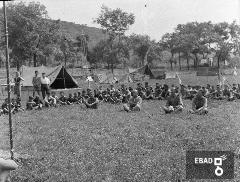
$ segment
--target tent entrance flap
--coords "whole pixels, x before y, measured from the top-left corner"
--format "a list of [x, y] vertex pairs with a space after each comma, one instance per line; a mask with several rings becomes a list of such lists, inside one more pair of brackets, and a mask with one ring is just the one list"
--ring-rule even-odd
[[76, 88], [78, 87], [77, 83], [72, 76], [68, 73], [64, 67], [61, 67], [61, 69], [57, 71], [56, 71], [49, 75], [51, 79], [52, 77], [53, 79], [53, 80], [50, 86], [53, 89], [59, 89], [72, 88]]

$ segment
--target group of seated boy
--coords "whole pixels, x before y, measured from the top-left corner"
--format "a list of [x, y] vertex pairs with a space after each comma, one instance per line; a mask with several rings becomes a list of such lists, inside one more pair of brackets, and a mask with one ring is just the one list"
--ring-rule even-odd
[[[221, 88], [218, 84], [216, 87], [208, 85], [206, 87], [198, 86], [186, 86], [181, 84], [178, 86], [173, 85], [172, 84], [170, 88], [167, 84], [161, 85], [157, 82], [154, 89], [147, 83], [149, 82], [144, 82], [146, 84], [138, 83], [135, 89], [134, 89], [123, 84], [120, 88], [115, 88], [114, 85], [110, 85], [110, 87], [104, 90], [101, 86], [94, 90], [88, 89], [81, 92], [70, 93], [67, 98], [64, 93], [65, 92], [60, 92], [59, 98], [55, 93], [57, 92], [47, 93], [46, 97], [42, 100], [38, 94], [35, 98], [29, 95], [25, 110], [31, 110], [42, 109], [42, 107], [57, 107], [62, 105], [83, 104], [88, 108], [97, 109], [99, 105], [99, 103], [104, 102], [114, 104], [123, 104], [124, 111], [140, 111], [141, 109], [142, 100], [166, 100], [166, 105], [162, 108], [166, 113], [179, 112], [183, 110], [184, 106], [183, 99], [188, 99], [192, 100], [192, 109], [189, 111], [192, 113], [205, 114], [208, 112], [207, 107], [207, 99], [212, 99], [221, 100], [225, 99], [229, 101], [233, 101], [240, 98], [240, 85], [233, 84], [232, 86], [224, 85]], [[21, 104], [21, 98], [11, 99], [11, 112], [14, 113], [21, 111], [24, 111]], [[8, 99], [5, 100], [0, 111], [1, 114], [5, 114], [9, 113], [8, 104]]]

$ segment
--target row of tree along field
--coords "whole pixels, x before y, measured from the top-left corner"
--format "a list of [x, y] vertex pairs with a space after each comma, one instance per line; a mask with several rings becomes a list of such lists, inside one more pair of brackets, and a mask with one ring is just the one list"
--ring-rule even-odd
[[[140, 35], [134, 34], [127, 36], [126, 32], [135, 21], [135, 16], [120, 9], [111, 9], [105, 6], [102, 6], [99, 16], [94, 18], [94, 22], [100, 25], [105, 36], [102, 40], [97, 43], [93, 47], [89, 48], [88, 43], [91, 38], [87, 32], [81, 32], [75, 37], [71, 36], [68, 32], [61, 30], [61, 20], [50, 20], [45, 6], [39, 3], [33, 2], [28, 3], [20, 2], [13, 2], [8, 4], [7, 9], [9, 40], [10, 55], [11, 65], [19, 69], [22, 64], [37, 66], [42, 64], [49, 65], [49, 56], [57, 63], [61, 63], [74, 66], [76, 62], [86, 59], [91, 65], [96, 67], [105, 64], [110, 70], [119, 65], [123, 67], [132, 66], [138, 67], [143, 65], [147, 62], [153, 66], [157, 63], [169, 63], [172, 69], [174, 65], [181, 69], [185, 66], [189, 69], [191, 67], [198, 68], [201, 59], [205, 59], [210, 56], [216, 58], [218, 67], [226, 60], [230, 60], [230, 55], [240, 55], [240, 26], [234, 22], [230, 23], [224, 22], [220, 23], [204, 22], [193, 22], [185, 24], [179, 24], [172, 33], [167, 33], [163, 35], [160, 41], [153, 40], [147, 35]], [[1, 52], [0, 60], [2, 65], [5, 59], [4, 51]], [[1, 42], [2, 50], [4, 50], [4, 42]], [[1, 27], [3, 27], [3, 18], [1, 18]]]

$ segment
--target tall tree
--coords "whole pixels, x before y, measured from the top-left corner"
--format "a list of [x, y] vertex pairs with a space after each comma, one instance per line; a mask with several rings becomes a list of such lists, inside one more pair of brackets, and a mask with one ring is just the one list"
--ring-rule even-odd
[[[121, 39], [129, 28], [130, 25], [134, 24], [135, 18], [135, 16], [131, 13], [129, 13], [125, 12], [118, 8], [113, 10], [105, 6], [102, 6], [100, 15], [99, 16], [95, 21], [97, 23], [102, 27], [104, 31], [108, 36], [108, 45], [106, 48], [108, 55], [106, 55], [107, 59], [104, 59], [111, 65], [112, 73], [113, 71], [113, 67], [121, 61], [117, 60], [120, 56], [117, 54], [121, 54], [122, 49], [120, 48], [123, 46], [120, 46], [122, 39]], [[117, 45], [116, 47], [116, 43], [117, 41]]]
[[67, 62], [68, 62], [73, 59], [76, 55], [76, 50], [74, 49], [73, 40], [70, 34], [65, 33], [63, 34], [62, 35], [60, 41], [60, 48], [63, 54], [65, 68], [67, 66]]
[[128, 37], [128, 41], [129, 47], [133, 50], [135, 55], [136, 55], [140, 58], [141, 64], [139, 65], [143, 66], [144, 65], [144, 61], [146, 54], [148, 51], [151, 45], [151, 41], [149, 36], [145, 35], [144, 35], [133, 34]]
[[49, 19], [45, 6], [39, 3], [31, 2], [27, 4], [23, 2], [14, 2], [8, 4], [7, 8], [8, 14], [8, 20], [9, 42], [9, 46], [12, 51], [12, 58], [16, 60], [18, 70], [22, 63], [27, 60], [30, 62], [33, 60], [34, 66], [37, 66], [37, 61], [38, 55], [44, 54], [46, 45], [52, 44], [56, 43], [58, 39], [58, 35], [60, 26], [59, 25], [59, 21], [54, 21]]

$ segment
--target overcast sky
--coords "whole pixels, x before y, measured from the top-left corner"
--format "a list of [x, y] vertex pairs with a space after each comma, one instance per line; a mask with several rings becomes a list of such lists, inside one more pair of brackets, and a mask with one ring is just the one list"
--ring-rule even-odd
[[[45, 5], [50, 17], [54, 19], [58, 19], [83, 24], [90, 26], [98, 27], [98, 25], [93, 23], [93, 19], [97, 18], [103, 4], [111, 8], [120, 8], [125, 11], [133, 13], [136, 17], [134, 26], [133, 24], [127, 33], [147, 34], [154, 39], [159, 40], [164, 33], [173, 31], [177, 24], [198, 21], [200, 22], [205, 21], [219, 22], [224, 21], [231, 22], [234, 20], [240, 21], [240, 0], [39, 0], [37, 1]], [[31, 0], [26, 0], [24, 1], [28, 2]]]

